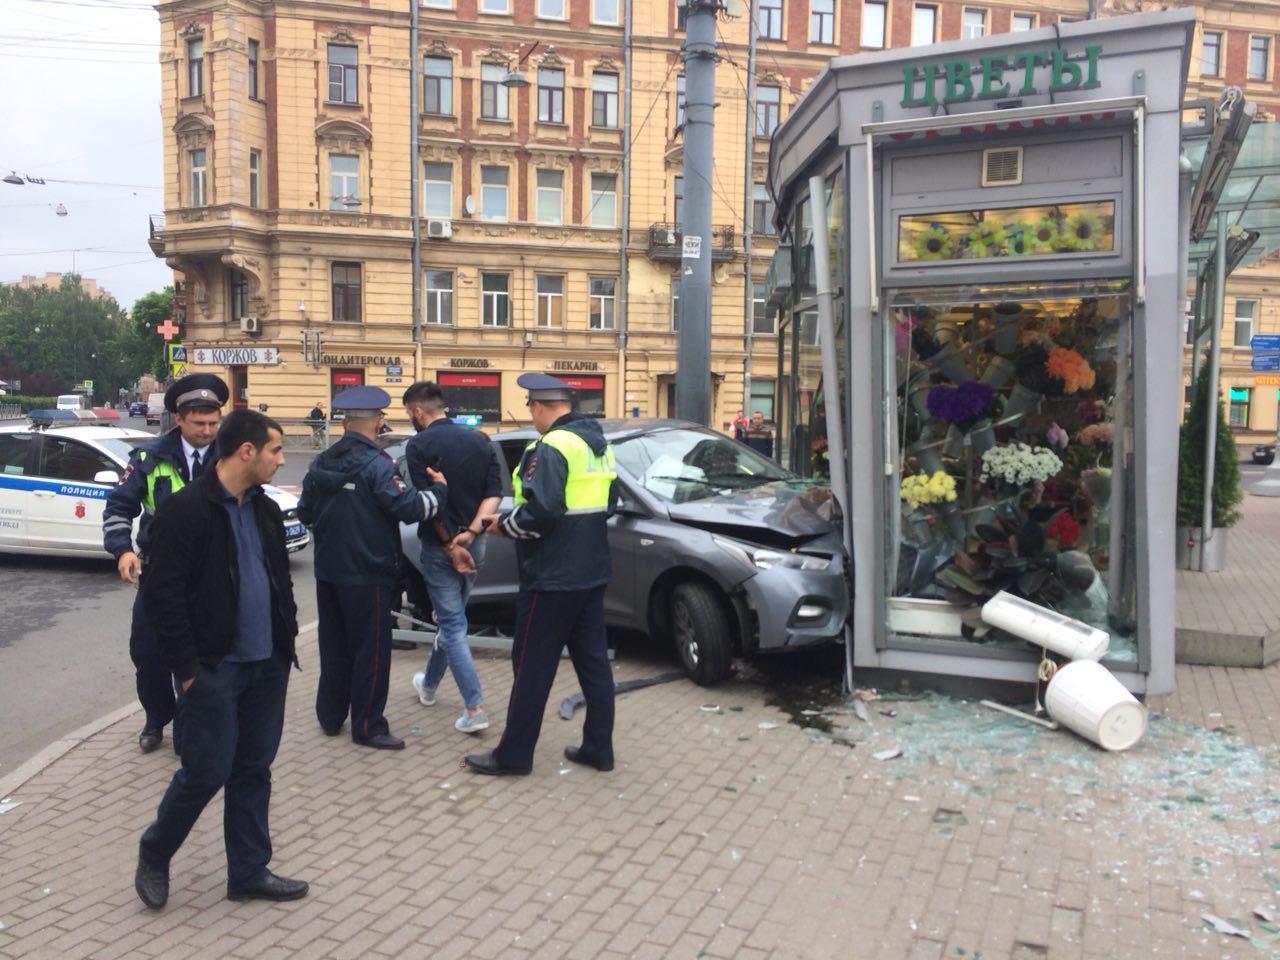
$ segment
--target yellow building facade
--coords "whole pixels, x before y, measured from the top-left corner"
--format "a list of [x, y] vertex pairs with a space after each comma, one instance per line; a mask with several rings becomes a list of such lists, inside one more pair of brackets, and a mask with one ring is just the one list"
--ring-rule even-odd
[[[610, 416], [673, 414], [682, 182], [681, 15], [671, 0], [427, 0], [420, 5], [418, 111], [413, 115], [409, 10], [386, 0], [266, 3], [249, 0], [183, 0], [162, 4], [165, 213], [152, 221], [151, 246], [180, 276], [175, 314], [190, 369], [226, 376], [238, 405], [266, 404], [273, 415], [302, 418], [315, 402], [358, 382], [382, 386], [395, 397], [416, 378], [440, 380], [456, 410], [492, 428], [526, 423], [519, 372], [545, 370], [575, 384], [584, 410]], [[773, 415], [779, 369], [773, 320], [764, 309], [764, 277], [776, 245], [764, 183], [769, 135], [833, 55], [1035, 27], [1088, 15], [1088, 1], [983, 4], [810, 0], [754, 0], [760, 37], [751, 71], [746, 18], [721, 18], [713, 176], [712, 305], [713, 426], [725, 426], [740, 409]], [[1194, 78], [1193, 91], [1205, 96], [1249, 73], [1254, 40], [1278, 28], [1280, 4], [1258, 0], [1202, 9], [1207, 30], [1220, 33], [1217, 74]], [[1273, 262], [1233, 282], [1227, 317], [1246, 290], [1259, 299], [1255, 332], [1280, 332]], [[1274, 114], [1278, 98], [1273, 48], [1261, 81], [1248, 81], [1246, 92]], [[420, 310], [414, 315], [412, 183], [417, 175], [421, 241]], [[502, 83], [513, 68], [529, 80], [523, 88]], [[1266, 428], [1261, 394], [1255, 391], [1257, 426]]]

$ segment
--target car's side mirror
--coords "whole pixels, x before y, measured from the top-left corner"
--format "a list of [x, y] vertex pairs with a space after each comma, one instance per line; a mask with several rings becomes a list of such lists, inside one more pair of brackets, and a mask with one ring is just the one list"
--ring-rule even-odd
[[96, 473], [94, 477], [94, 482], [102, 484], [118, 484], [120, 480], [120, 475], [117, 471], [109, 469], [105, 469]]
[[616, 499], [614, 512], [618, 515], [629, 516], [645, 516], [648, 514], [635, 499], [625, 493], [620, 493]]

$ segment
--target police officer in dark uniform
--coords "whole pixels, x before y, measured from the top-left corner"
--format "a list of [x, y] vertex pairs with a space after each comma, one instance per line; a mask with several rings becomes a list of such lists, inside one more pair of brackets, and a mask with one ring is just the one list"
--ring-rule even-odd
[[[217, 457], [213, 443], [221, 420], [221, 408], [230, 396], [227, 385], [214, 374], [193, 374], [178, 380], [165, 392], [165, 408], [176, 415], [176, 428], [134, 449], [122, 478], [106, 499], [103, 526], [104, 546], [116, 559], [122, 580], [137, 586], [148, 541], [149, 524], [158, 506], [212, 466]], [[164, 727], [175, 717], [175, 695], [172, 676], [159, 654], [155, 634], [147, 622], [139, 599], [134, 599], [129, 652], [135, 666], [138, 697], [147, 715], [138, 742], [143, 752], [151, 752], [161, 745]], [[133, 520], [142, 512], [136, 550], [133, 540]], [[173, 738], [175, 751], [181, 747], [176, 723]]]
[[498, 745], [490, 753], [465, 756], [465, 764], [478, 774], [517, 775], [529, 774], [547, 700], [566, 644], [586, 702], [582, 745], [564, 749], [566, 759], [604, 771], [613, 770], [614, 685], [608, 660], [603, 598], [612, 573], [606, 523], [613, 507], [616, 475], [614, 454], [596, 420], [572, 411], [572, 389], [563, 381], [541, 373], [525, 373], [516, 382], [527, 391], [531, 419], [542, 437], [528, 445], [513, 476], [515, 508], [503, 516], [490, 515], [484, 519], [489, 531], [515, 539], [521, 574], [513, 655], [514, 682], [510, 696], [506, 725]]
[[446, 508], [444, 476], [431, 470], [432, 484], [420, 491], [407, 484], [376, 440], [390, 397], [384, 390], [369, 385], [348, 389], [334, 398], [333, 409], [345, 412], [343, 437], [327, 451], [315, 457], [306, 475], [298, 510], [300, 520], [313, 529], [319, 624], [318, 632], [321, 667], [316, 704], [317, 718], [326, 735], [337, 736], [349, 712], [354, 743], [379, 749], [402, 749], [405, 741], [392, 735], [383, 714], [388, 691], [392, 625], [391, 608], [400, 575], [401, 542], [399, 524], [433, 519]]

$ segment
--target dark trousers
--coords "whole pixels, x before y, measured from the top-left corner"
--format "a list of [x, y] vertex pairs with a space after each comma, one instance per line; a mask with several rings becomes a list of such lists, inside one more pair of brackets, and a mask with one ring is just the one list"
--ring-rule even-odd
[[166, 867], [218, 789], [224, 788], [224, 827], [229, 886], [241, 886], [257, 880], [273, 856], [267, 822], [271, 785], [270, 767], [276, 755], [282, 731], [290, 661], [277, 651], [268, 660], [249, 662], [223, 662], [214, 666], [200, 665], [193, 683], [179, 699], [177, 709], [185, 724], [181, 764], [160, 804], [155, 822], [143, 833], [140, 850], [143, 860], [154, 867]]
[[394, 588], [386, 585], [347, 585], [317, 580], [320, 668], [315, 711], [321, 727], [327, 730], [338, 730], [350, 712], [353, 739], [365, 739], [390, 732], [384, 714], [389, 684], [392, 620], [390, 613]]
[[135, 668], [136, 687], [139, 700], [146, 714], [145, 727], [160, 730], [172, 721], [174, 725], [172, 733], [175, 748], [180, 748], [180, 725], [176, 718], [174, 678], [160, 655], [156, 636], [145, 616], [139, 594], [133, 606], [129, 646], [130, 656]]
[[512, 656], [515, 678], [509, 701], [506, 726], [493, 756], [503, 766], [521, 768], [531, 765], [550, 691], [558, 668], [561, 653], [566, 644], [587, 705], [581, 748], [590, 756], [603, 762], [613, 761], [614, 683], [607, 655], [607, 636], [604, 621], [605, 585], [574, 591], [521, 591], [518, 597], [516, 627]]

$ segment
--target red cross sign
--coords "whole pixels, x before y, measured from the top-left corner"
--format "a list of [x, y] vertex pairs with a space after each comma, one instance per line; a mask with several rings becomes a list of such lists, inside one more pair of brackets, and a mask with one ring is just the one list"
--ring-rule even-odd
[[156, 332], [163, 336], [164, 340], [167, 342], [171, 340], [180, 332], [180, 328], [174, 324], [171, 318], [166, 318], [164, 322], [156, 327]]

